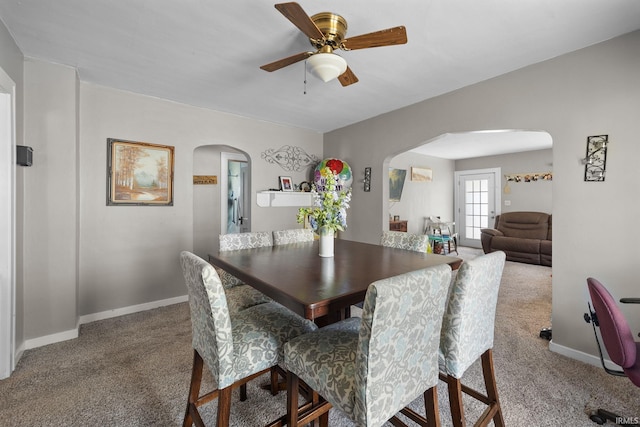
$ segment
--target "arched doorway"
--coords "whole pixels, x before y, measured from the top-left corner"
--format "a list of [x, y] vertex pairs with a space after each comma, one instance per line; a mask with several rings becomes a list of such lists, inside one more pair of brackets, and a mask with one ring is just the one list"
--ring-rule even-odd
[[[250, 172], [251, 168], [250, 157], [245, 153], [230, 146], [221, 144], [213, 144], [196, 147], [193, 153], [193, 175], [217, 176], [217, 184], [193, 185], [193, 252], [206, 259], [210, 252], [217, 250], [219, 243], [219, 235], [228, 232], [227, 222], [232, 220], [228, 215], [230, 209], [234, 206], [228, 202], [237, 196], [237, 191], [233, 197], [229, 197], [228, 163], [230, 159], [234, 161], [246, 161], [247, 167], [242, 171], [245, 175], [246, 182], [250, 182]], [[251, 202], [241, 206], [243, 217], [250, 218]], [[246, 190], [246, 195], [250, 198], [250, 192]], [[246, 228], [250, 229], [248, 224]]]
[[[408, 170], [402, 200], [395, 202], [388, 201], [390, 218], [397, 216], [408, 221], [409, 232], [420, 233], [426, 216], [440, 216], [442, 220], [455, 222], [455, 231], [461, 235], [467, 231], [467, 224], [472, 225], [469, 229], [472, 234], [482, 224], [482, 228], [492, 227], [494, 216], [504, 210], [536, 210], [535, 206], [540, 206], [539, 210], [551, 212], [551, 184], [516, 188], [506, 198], [502, 190], [506, 185], [504, 174], [527, 172], [552, 172], [552, 138], [547, 132], [524, 130], [482, 130], [484, 131], [448, 133], [438, 136], [413, 149], [395, 156], [389, 160], [389, 167]], [[460, 198], [465, 192], [459, 193], [457, 175], [463, 171], [492, 171], [496, 183], [485, 189], [494, 191], [495, 205], [475, 215], [473, 209], [483, 209], [480, 205], [470, 205], [471, 213], [467, 215], [466, 206], [460, 205]], [[411, 177], [411, 170], [415, 167], [432, 171], [429, 182], [416, 182]], [[477, 243], [468, 246], [480, 247], [479, 238]], [[519, 193], [515, 190], [527, 190]]]

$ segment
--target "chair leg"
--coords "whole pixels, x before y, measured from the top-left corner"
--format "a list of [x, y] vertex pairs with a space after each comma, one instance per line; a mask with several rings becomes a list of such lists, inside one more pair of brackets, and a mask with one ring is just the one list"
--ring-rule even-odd
[[[185, 415], [183, 422], [183, 427], [188, 427], [192, 425], [194, 421], [192, 414], [193, 412], [198, 420], [199, 418], [196, 403], [198, 399], [201, 384], [203, 368], [203, 360], [196, 350], [194, 350], [194, 355], [191, 379], [187, 405]], [[195, 420], [197, 425], [197, 420]]]
[[462, 388], [461, 381], [451, 376], [446, 376], [445, 381], [447, 382], [452, 420], [454, 427], [462, 427], [466, 426], [462, 398]]
[[495, 377], [495, 373], [492, 354], [492, 349], [488, 349], [481, 357], [483, 375], [486, 391], [485, 395], [461, 383], [459, 379], [441, 373], [439, 378], [447, 383], [453, 424], [456, 427], [462, 427], [466, 424], [462, 400], [462, 392], [487, 405], [486, 409], [481, 416], [474, 424], [474, 426], [487, 426], [493, 420], [494, 427], [505, 427], [505, 424], [499, 399]]
[[294, 374], [288, 371], [287, 376], [287, 417], [286, 422], [289, 427], [298, 427], [298, 418], [299, 378]]
[[481, 357], [484, 380], [490, 407], [496, 413], [492, 416], [495, 427], [504, 427], [505, 424], [498, 395], [492, 352], [492, 349], [488, 349]]
[[247, 399], [247, 388], [246, 384], [242, 384], [240, 387], [239, 394], [240, 392], [240, 401], [246, 401]]
[[424, 398], [427, 426], [439, 427], [440, 425], [439, 407], [438, 403], [437, 390], [435, 386], [425, 391]]
[[328, 427], [329, 417], [329, 412], [326, 412], [319, 417], [319, 427]]
[[279, 391], [279, 379], [277, 366], [273, 366], [270, 370], [270, 391], [273, 396], [277, 395]]
[[219, 390], [218, 399], [217, 426], [218, 427], [228, 427], [229, 425], [232, 394], [232, 385], [227, 387]]

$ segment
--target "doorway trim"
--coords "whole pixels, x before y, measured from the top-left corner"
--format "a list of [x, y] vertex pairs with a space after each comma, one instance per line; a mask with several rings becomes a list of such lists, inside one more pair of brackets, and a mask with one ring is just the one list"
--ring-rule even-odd
[[16, 160], [15, 97], [16, 86], [12, 79], [0, 67], [0, 214], [0, 350], [0, 379], [9, 377], [15, 366], [15, 353], [16, 279], [15, 252], [16, 248], [15, 235], [16, 201], [15, 170]]

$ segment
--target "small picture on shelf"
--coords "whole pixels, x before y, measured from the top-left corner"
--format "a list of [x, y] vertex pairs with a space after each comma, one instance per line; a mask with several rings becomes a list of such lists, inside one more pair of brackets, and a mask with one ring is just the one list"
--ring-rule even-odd
[[293, 191], [293, 186], [291, 177], [279, 176], [280, 182], [280, 190], [283, 191]]

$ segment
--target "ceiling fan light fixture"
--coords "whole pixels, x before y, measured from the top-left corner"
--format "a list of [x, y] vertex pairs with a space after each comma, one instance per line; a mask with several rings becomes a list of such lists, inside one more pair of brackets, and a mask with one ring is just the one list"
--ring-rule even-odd
[[338, 55], [333, 53], [316, 53], [307, 60], [309, 64], [311, 72], [325, 82], [327, 82], [336, 78], [345, 72], [347, 68], [347, 63], [345, 59]]

